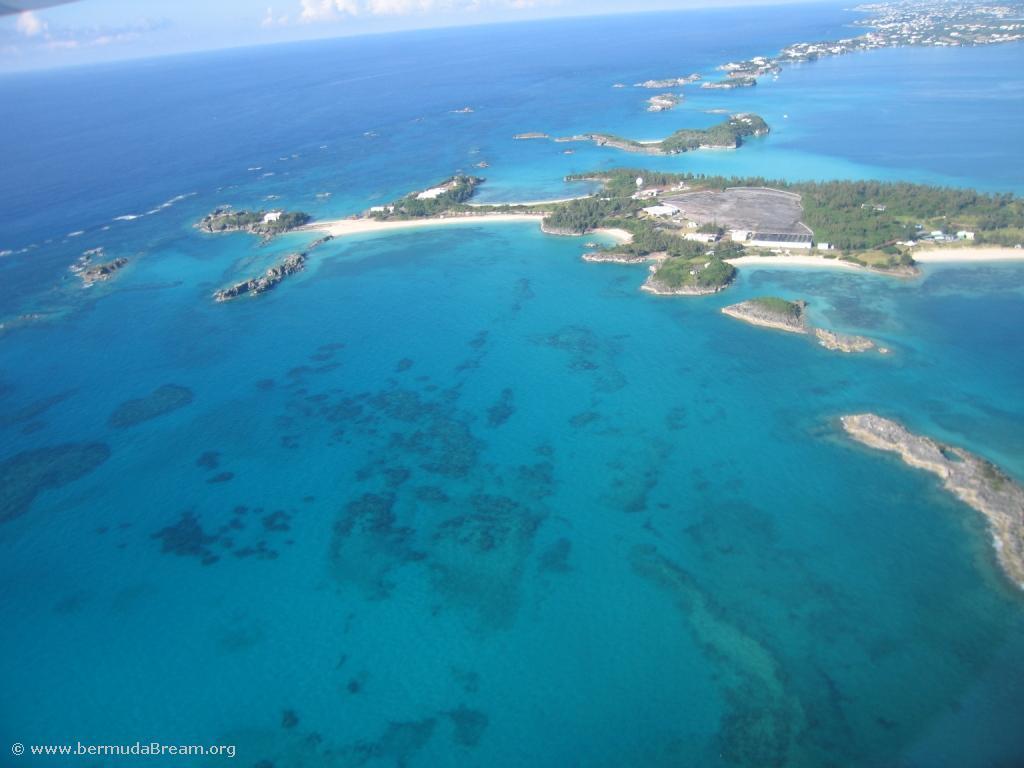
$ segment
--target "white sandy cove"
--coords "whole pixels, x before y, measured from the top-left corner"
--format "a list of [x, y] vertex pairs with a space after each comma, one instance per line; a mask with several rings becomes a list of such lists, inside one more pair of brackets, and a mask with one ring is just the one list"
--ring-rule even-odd
[[[336, 237], [401, 230], [465, 224], [473, 225], [520, 222], [534, 222], [540, 225], [544, 217], [540, 214], [472, 214], [402, 220], [382, 221], [371, 218], [354, 218], [322, 221], [309, 224], [307, 228], [325, 232]], [[633, 237], [625, 230], [609, 228], [594, 229], [594, 233], [608, 236], [620, 242], [629, 242]]]
[[769, 256], [743, 256], [725, 260], [735, 266], [774, 266], [809, 267], [846, 270], [862, 271], [866, 268], [854, 263], [840, 260], [835, 258], [826, 258], [821, 256], [801, 255], [789, 256], [777, 255]]
[[[1024, 249], [1018, 249], [994, 246], [978, 246], [974, 247], [957, 247], [920, 250], [913, 253], [914, 260], [921, 263], [963, 263], [1005, 261], [1024, 261]], [[726, 260], [734, 266], [769, 266], [812, 267], [830, 269], [861, 271], [870, 271], [867, 267], [839, 259], [813, 255], [773, 255], [769, 256], [743, 256]]]
[[999, 261], [1024, 261], [1024, 249], [994, 246], [968, 246], [919, 250], [913, 251], [913, 256], [916, 261], [923, 263], [937, 263]]

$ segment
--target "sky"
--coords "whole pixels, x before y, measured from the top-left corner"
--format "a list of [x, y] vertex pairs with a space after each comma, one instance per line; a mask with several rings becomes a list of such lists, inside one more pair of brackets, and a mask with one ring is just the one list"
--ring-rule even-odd
[[779, 4], [801, 0], [530, 0], [78, 0], [72, 3], [0, 17], [0, 72], [72, 66], [206, 50], [424, 28], [493, 23], [544, 18], [732, 5]]

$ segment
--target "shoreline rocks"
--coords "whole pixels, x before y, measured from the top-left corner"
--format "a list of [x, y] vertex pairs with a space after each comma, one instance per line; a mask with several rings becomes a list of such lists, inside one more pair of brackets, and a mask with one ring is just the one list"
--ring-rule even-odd
[[722, 313], [752, 325], [801, 334], [811, 334], [820, 346], [828, 350], [846, 353], [862, 353], [875, 349], [882, 355], [889, 354], [890, 350], [863, 336], [840, 333], [811, 325], [807, 322], [806, 313], [807, 302], [800, 300], [790, 302], [774, 297], [762, 297], [721, 308]]
[[712, 295], [726, 289], [729, 285], [723, 285], [711, 287], [705, 287], [683, 286], [676, 288], [671, 287], [661, 281], [657, 280], [653, 272], [640, 287], [641, 290], [657, 295], [668, 296], [699, 296]]
[[781, 308], [777, 309], [766, 303], [755, 299], [742, 302], [722, 308], [722, 313], [750, 324], [795, 333], [806, 334], [810, 331], [805, 318], [806, 301], [789, 302], [784, 302], [788, 307], [789, 311], [785, 311]]
[[72, 268], [72, 270], [82, 281], [83, 287], [89, 287], [98, 282], [109, 280], [121, 269], [128, 264], [129, 260], [125, 257], [119, 257], [110, 261], [77, 268]]
[[624, 253], [612, 251], [592, 251], [584, 253], [581, 257], [582, 261], [593, 263], [642, 264], [649, 260], [650, 256], [628, 253]]
[[236, 283], [226, 288], [217, 291], [212, 295], [216, 302], [224, 302], [245, 295], [256, 296], [271, 290], [287, 277], [304, 269], [307, 253], [295, 253], [289, 255], [282, 261], [268, 269], [263, 275]]
[[[862, 353], [876, 348], [875, 342], [868, 338], [863, 336], [843, 334], [817, 327], [812, 330], [820, 345], [826, 349], [848, 353]], [[878, 347], [878, 353], [887, 355], [889, 351], [886, 347]]]
[[840, 423], [851, 438], [868, 447], [898, 454], [907, 465], [931, 472], [942, 480], [944, 488], [985, 517], [991, 531], [998, 560], [1005, 574], [1019, 587], [1024, 589], [1024, 489], [995, 465], [958, 447], [941, 443], [931, 438], [913, 434], [899, 423], [871, 413], [841, 416]]

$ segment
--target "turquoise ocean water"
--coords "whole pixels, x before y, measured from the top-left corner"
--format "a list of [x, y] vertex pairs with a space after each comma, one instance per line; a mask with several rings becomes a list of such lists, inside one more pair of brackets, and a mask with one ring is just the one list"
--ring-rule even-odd
[[[315, 250], [307, 269], [262, 298], [215, 305], [210, 292], [306, 244], [310, 236], [288, 235], [263, 246], [247, 235], [201, 236], [191, 224], [216, 204], [286, 206], [322, 217], [348, 215], [487, 160], [480, 200], [538, 199], [586, 190], [561, 181], [565, 173], [618, 165], [803, 178], [900, 178], [1023, 193], [1024, 48], [883, 51], [795, 67], [747, 92], [688, 92], [676, 112], [646, 114], [643, 90], [611, 85], [685, 74], [803, 40], [847, 36], [850, 12], [823, 7], [630, 16], [364, 38], [0, 78], [0, 137], [7, 148], [0, 218], [0, 315], [44, 314], [0, 336], [0, 455], [6, 520], [0, 523], [0, 744], [151, 742], [237, 744], [238, 756], [199, 763], [277, 766], [1012, 766], [1024, 763], [1024, 597], [1000, 573], [982, 520], [926, 476], [849, 443], [836, 431], [836, 415], [869, 408], [987, 456], [1024, 481], [1024, 268], [1016, 265], [929, 268], [915, 281], [790, 269], [746, 269], [728, 293], [686, 301], [641, 294], [644, 268], [581, 263], [579, 239], [545, 237], [530, 223], [454, 228], [335, 240]], [[759, 111], [774, 133], [735, 152], [638, 159], [598, 148], [512, 140], [513, 133], [604, 131], [645, 138], [720, 119], [710, 109]], [[764, 293], [808, 299], [816, 323], [881, 339], [894, 350], [888, 358], [845, 356], [723, 318], [720, 306]], [[132, 260], [116, 281], [83, 292], [66, 267], [90, 247]], [[154, 390], [181, 406], [149, 419]], [[69, 764], [21, 756], [15, 764]]]

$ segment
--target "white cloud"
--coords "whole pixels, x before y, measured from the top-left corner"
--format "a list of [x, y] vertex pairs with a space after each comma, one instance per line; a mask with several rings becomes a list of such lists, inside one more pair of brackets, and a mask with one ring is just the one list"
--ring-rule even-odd
[[77, 27], [52, 26], [46, 21], [30, 11], [19, 13], [15, 21], [16, 36], [9, 37], [10, 43], [7, 47], [16, 51], [38, 49], [57, 51], [94, 47], [104, 47], [136, 40], [151, 32], [168, 26], [169, 22], [162, 20], [142, 20], [135, 23], [116, 26], [97, 25]]
[[[397, 16], [422, 15], [434, 12], [475, 12], [487, 7], [502, 9], [520, 10], [533, 7], [546, 2], [555, 2], [559, 0], [300, 0], [299, 21], [305, 23], [337, 21], [356, 16]], [[267, 23], [267, 19], [273, 19], [272, 11], [268, 8], [268, 14], [264, 21], [264, 26], [271, 26], [274, 22]]]
[[307, 22], [334, 20], [340, 17], [358, 15], [361, 11], [358, 0], [301, 0], [301, 10], [299, 16], [300, 21]]
[[47, 22], [41, 19], [31, 11], [24, 11], [18, 15], [16, 22], [16, 28], [22, 34], [28, 37], [36, 37], [42, 35], [46, 35], [48, 27]]
[[265, 28], [269, 28], [285, 26], [289, 25], [289, 17], [286, 13], [276, 17], [272, 7], [268, 6], [264, 17], [261, 22], [261, 26]]

